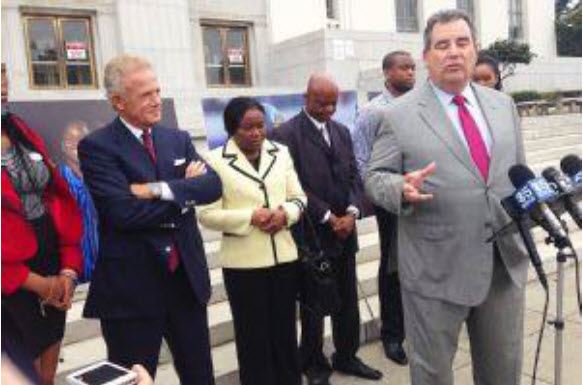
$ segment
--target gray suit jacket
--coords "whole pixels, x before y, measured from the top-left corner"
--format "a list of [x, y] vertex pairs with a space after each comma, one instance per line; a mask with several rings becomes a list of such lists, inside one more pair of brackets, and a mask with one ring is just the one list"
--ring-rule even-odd
[[[430, 85], [426, 83], [402, 97], [386, 111], [380, 132], [374, 144], [366, 176], [366, 192], [374, 203], [400, 216], [399, 221], [398, 247], [401, 284], [407, 289], [424, 296], [474, 307], [485, 299], [490, 287], [493, 265], [493, 245], [485, 240], [510, 221], [499, 201], [514, 191], [506, 172], [512, 165], [525, 162], [519, 118], [511, 98], [499, 92], [476, 85], [472, 86], [490, 130], [493, 139], [488, 182], [482, 179], [469, 154]], [[507, 270], [515, 284], [522, 288], [526, 280], [527, 254], [520, 237], [515, 234], [499, 239], [496, 243]], [[411, 205], [402, 201], [403, 174], [426, 166], [433, 161], [437, 162], [436, 172], [425, 181], [424, 190], [435, 195], [431, 201]]]

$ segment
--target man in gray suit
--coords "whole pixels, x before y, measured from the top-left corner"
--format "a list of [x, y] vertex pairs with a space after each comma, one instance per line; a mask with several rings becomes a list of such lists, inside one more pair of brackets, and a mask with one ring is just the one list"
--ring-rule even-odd
[[511, 99], [504, 94], [469, 83], [477, 57], [473, 24], [465, 12], [445, 9], [428, 18], [424, 36], [424, 59], [428, 69], [429, 81], [401, 97], [386, 111], [378, 138], [374, 143], [366, 179], [366, 192], [374, 203], [399, 216], [398, 241], [399, 265], [407, 339], [409, 343], [412, 385], [453, 385], [452, 361], [456, 352], [461, 327], [465, 322], [470, 339], [475, 384], [518, 384], [521, 372], [524, 295], [527, 266], [526, 250], [517, 235], [508, 236], [488, 244], [487, 239], [510, 220], [499, 202], [514, 191], [506, 173], [513, 164], [525, 162], [518, 115]]

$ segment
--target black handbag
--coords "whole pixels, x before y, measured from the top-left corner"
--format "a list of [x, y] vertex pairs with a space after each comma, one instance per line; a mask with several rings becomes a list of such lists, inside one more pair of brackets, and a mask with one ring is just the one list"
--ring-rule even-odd
[[339, 311], [341, 306], [341, 300], [336, 283], [331, 258], [324, 253], [319, 239], [307, 212], [305, 210], [297, 225], [295, 235], [301, 269], [301, 277], [299, 298], [301, 306], [316, 317], [321, 318]]

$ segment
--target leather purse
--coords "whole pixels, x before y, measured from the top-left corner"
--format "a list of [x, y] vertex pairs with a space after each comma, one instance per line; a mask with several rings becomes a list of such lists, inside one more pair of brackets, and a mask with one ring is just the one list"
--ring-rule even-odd
[[305, 210], [296, 228], [294, 236], [298, 250], [300, 265], [301, 277], [299, 297], [300, 305], [316, 317], [321, 318], [339, 311], [341, 304], [341, 300], [334, 276], [334, 271], [330, 256], [328, 256], [323, 252], [320, 241], [316, 232], [313, 224]]

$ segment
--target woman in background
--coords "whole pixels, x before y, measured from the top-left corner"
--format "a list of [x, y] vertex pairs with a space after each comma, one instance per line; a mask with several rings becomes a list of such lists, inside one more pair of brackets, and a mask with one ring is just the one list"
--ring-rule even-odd
[[293, 165], [293, 161], [285, 146], [266, 140], [264, 107], [252, 98], [239, 97], [231, 100], [224, 110], [224, 123], [229, 139], [223, 146], [210, 152], [207, 161], [220, 177], [223, 185], [223, 197], [215, 203], [198, 208], [198, 216], [201, 223], [211, 229], [223, 232], [220, 255], [222, 262], [224, 280], [233, 318], [241, 385], [301, 385], [301, 379], [297, 342], [296, 319], [296, 299], [299, 287], [298, 252], [288, 227], [298, 221], [306, 200]]
[[484, 53], [480, 53], [477, 60], [473, 75], [473, 81], [481, 85], [501, 91], [502, 89], [502, 82], [500, 70], [498, 61], [492, 57]]
[[64, 157], [64, 162], [59, 167], [59, 171], [66, 181], [70, 191], [77, 203], [82, 215], [84, 231], [81, 244], [83, 253], [84, 263], [84, 270], [80, 278], [80, 282], [88, 282], [91, 278], [98, 252], [98, 223], [96, 210], [93, 201], [86, 185], [83, 180], [83, 175], [80, 168], [77, 149], [79, 143], [89, 132], [86, 122], [80, 121], [73, 121], [67, 124], [63, 133], [61, 144], [61, 150]]
[[64, 333], [66, 310], [70, 308], [77, 277], [82, 271], [82, 260], [80, 244], [82, 229], [81, 216], [64, 180], [57, 171], [54, 164], [49, 158], [45, 145], [39, 135], [30, 129], [23, 120], [6, 111], [8, 84], [4, 65], [2, 65], [2, 122], [1, 135], [2, 163], [1, 218], [3, 226], [1, 246], [2, 340], [22, 347], [34, 360], [34, 365], [43, 385], [53, 385], [61, 343]]

